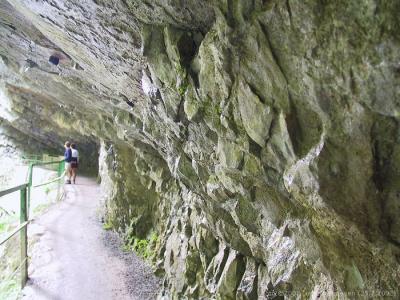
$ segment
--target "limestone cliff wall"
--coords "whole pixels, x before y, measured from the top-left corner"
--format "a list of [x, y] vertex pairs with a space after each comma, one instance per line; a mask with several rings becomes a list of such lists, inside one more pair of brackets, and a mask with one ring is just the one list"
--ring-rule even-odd
[[[399, 1], [173, 1], [97, 1], [47, 0], [39, 3], [32, 0], [9, 0], [0, 4], [0, 37], [3, 42], [0, 46], [2, 89], [9, 97], [17, 118], [6, 121], [19, 128], [28, 120], [40, 121], [47, 126], [26, 128], [45, 141], [53, 128], [74, 133], [82, 140], [101, 141], [100, 170], [106, 201], [107, 219], [122, 233], [144, 238], [154, 230], [158, 234], [156, 266], [164, 278], [162, 295], [169, 298], [265, 299], [280, 294], [290, 298], [351, 298], [355, 295], [399, 295], [400, 265], [400, 126], [400, 34], [398, 21], [400, 9]], [[56, 67], [47, 61], [52, 54], [61, 58]]]

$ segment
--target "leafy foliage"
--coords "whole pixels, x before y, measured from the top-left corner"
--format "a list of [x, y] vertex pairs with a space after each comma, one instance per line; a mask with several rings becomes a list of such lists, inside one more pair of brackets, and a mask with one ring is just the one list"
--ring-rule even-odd
[[113, 226], [110, 222], [105, 222], [103, 225], [103, 229], [106, 230], [110, 230], [114, 227]]
[[125, 252], [126, 251], [133, 251], [139, 256], [146, 260], [151, 261], [155, 256], [155, 252], [154, 250], [156, 246], [158, 239], [157, 233], [153, 231], [149, 236], [148, 238], [144, 239], [140, 239], [134, 236], [131, 236], [126, 239], [126, 243], [124, 247]]

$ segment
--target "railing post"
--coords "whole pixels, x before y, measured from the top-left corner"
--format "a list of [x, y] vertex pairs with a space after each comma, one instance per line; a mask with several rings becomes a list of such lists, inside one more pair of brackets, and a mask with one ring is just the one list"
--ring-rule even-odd
[[[28, 270], [27, 247], [27, 243], [28, 245], [27, 236], [27, 226], [23, 226], [25, 227], [21, 228], [20, 235], [21, 260], [22, 265], [21, 266], [21, 288], [23, 288], [26, 284], [28, 276]], [[27, 213], [27, 189], [26, 187], [20, 190], [20, 224], [24, 223], [28, 220]]]
[[[60, 183], [61, 179], [57, 181], [57, 201], [59, 201], [60, 197]], [[59, 162], [58, 165], [58, 170], [57, 177], [60, 177], [62, 174], [62, 162]]]
[[30, 186], [32, 185], [33, 169], [34, 163], [30, 163], [29, 166], [28, 181], [28, 182]]
[[27, 217], [29, 217], [30, 207], [31, 193], [32, 181], [33, 173], [33, 169], [34, 163], [30, 163], [29, 165], [28, 172], [28, 180], [27, 197], [27, 213], [28, 211]]

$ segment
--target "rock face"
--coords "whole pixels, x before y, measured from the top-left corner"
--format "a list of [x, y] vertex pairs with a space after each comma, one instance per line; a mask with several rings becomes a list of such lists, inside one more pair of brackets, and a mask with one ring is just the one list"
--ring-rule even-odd
[[[7, 97], [11, 114], [1, 114], [4, 123], [45, 143], [60, 143], [70, 133], [89, 144], [100, 142], [100, 172], [107, 199], [107, 219], [122, 233], [144, 238], [154, 231], [158, 236], [156, 266], [165, 279], [161, 298], [266, 299], [281, 295], [290, 298], [338, 298], [399, 296], [400, 266], [400, 30], [400, 5], [398, 1], [231, 1], [143, 1], [7, 0], [0, 3], [0, 67], [2, 100]], [[49, 63], [50, 56], [59, 58], [59, 65]]]

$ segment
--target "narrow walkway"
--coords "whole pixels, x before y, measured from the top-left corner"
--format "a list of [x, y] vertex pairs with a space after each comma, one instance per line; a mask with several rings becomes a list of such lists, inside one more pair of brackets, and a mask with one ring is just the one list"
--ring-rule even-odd
[[23, 292], [23, 299], [79, 300], [144, 299], [154, 299], [158, 289], [158, 282], [147, 265], [132, 253], [122, 253], [120, 241], [117, 236], [111, 232], [106, 232], [102, 229], [97, 210], [99, 205], [100, 191], [99, 186], [91, 179], [79, 177], [76, 185], [65, 185], [66, 195], [64, 200], [53, 207], [46, 213], [39, 218], [29, 227], [31, 238], [36, 239], [31, 255], [32, 259], [29, 268], [29, 281]]

